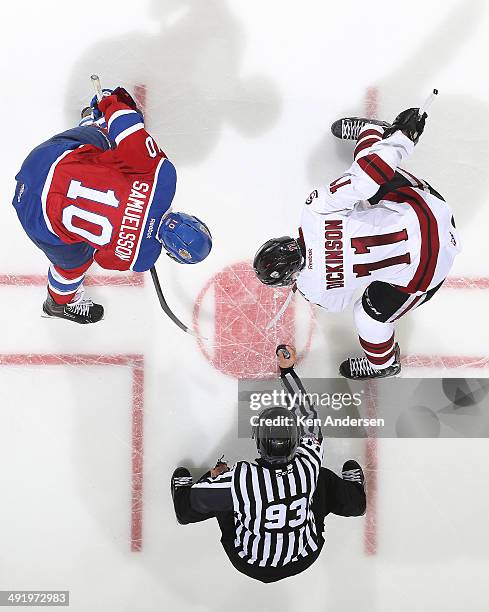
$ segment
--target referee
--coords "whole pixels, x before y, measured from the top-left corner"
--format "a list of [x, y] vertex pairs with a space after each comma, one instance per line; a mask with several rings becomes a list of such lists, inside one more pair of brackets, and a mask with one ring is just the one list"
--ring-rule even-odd
[[[194, 484], [189, 470], [181, 466], [174, 471], [171, 481], [171, 488], [177, 520], [183, 525], [216, 517], [222, 533], [221, 542], [230, 561], [238, 571], [252, 578], [268, 583], [295, 575], [305, 570], [317, 559], [324, 544], [324, 518], [331, 513], [343, 516], [362, 516], [367, 508], [363, 472], [357, 461], [349, 460], [344, 464], [341, 478], [330, 470], [321, 466], [323, 454], [323, 439], [320, 426], [299, 430], [296, 416], [300, 414], [315, 419], [317, 414], [314, 406], [304, 401], [295, 404], [291, 411], [284, 407], [267, 408], [260, 413], [259, 422], [254, 431], [259, 457], [256, 462], [240, 461], [231, 469], [221, 461]], [[277, 350], [282, 383], [289, 394], [307, 393], [293, 368], [296, 361], [296, 352], [293, 347], [281, 345]]]

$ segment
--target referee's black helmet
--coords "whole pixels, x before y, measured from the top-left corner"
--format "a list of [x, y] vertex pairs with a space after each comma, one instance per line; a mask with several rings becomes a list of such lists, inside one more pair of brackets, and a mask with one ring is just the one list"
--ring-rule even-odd
[[261, 459], [270, 464], [285, 464], [293, 460], [297, 449], [299, 438], [299, 434], [297, 422], [294, 414], [290, 411], [283, 407], [273, 407], [263, 410], [258, 416], [258, 423], [255, 427], [253, 437], [255, 438], [258, 451]]

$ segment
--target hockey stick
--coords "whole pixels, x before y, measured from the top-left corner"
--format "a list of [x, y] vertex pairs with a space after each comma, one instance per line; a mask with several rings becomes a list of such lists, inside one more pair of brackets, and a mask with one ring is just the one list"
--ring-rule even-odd
[[266, 325], [265, 330], [268, 330], [279, 322], [283, 315], [287, 309], [291, 302], [295, 292], [297, 289], [296, 285], [294, 284], [287, 297], [283, 304], [273, 319]]
[[157, 295], [162, 309], [169, 318], [181, 329], [185, 332], [197, 337], [200, 336], [194, 330], [190, 328], [182, 322], [176, 316], [172, 311], [168, 305], [163, 294], [162, 290], [156, 270], [154, 266], [150, 270], [150, 272]]
[[438, 94], [438, 89], [435, 88], [425, 102], [420, 108], [418, 113], [421, 118], [423, 115], [429, 108], [436, 98]]
[[103, 96], [103, 94], [101, 85], [100, 80], [98, 75], [93, 74], [91, 77], [92, 86], [93, 86], [98, 103], [102, 100]]

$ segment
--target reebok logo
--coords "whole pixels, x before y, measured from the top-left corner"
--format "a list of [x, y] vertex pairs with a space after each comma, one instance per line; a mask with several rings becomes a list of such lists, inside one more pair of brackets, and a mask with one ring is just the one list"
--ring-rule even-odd
[[148, 230], [146, 237], [147, 239], [151, 238], [156, 220], [155, 218], [152, 218], [149, 225]]

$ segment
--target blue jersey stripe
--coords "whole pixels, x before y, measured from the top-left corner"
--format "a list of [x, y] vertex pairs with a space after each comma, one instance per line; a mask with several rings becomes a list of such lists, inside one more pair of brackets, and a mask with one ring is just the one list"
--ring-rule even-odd
[[77, 282], [73, 283], [62, 283], [55, 279], [52, 274], [50, 269], [48, 272], [48, 281], [51, 287], [56, 290], [65, 293], [70, 293], [75, 292], [79, 288], [83, 281], [83, 279]]
[[140, 123], [142, 128], [144, 125], [142, 115], [135, 111], [120, 111], [121, 114], [117, 113], [109, 120], [109, 135], [112, 140], [116, 141], [121, 134], [128, 129]]
[[131, 267], [133, 271], [140, 272], [149, 270], [154, 264], [161, 254], [162, 245], [156, 238], [157, 230], [162, 217], [167, 212], [170, 207], [175, 194], [177, 177], [173, 164], [165, 158], [156, 177], [156, 184], [154, 185], [153, 198], [150, 204], [137, 255]]

